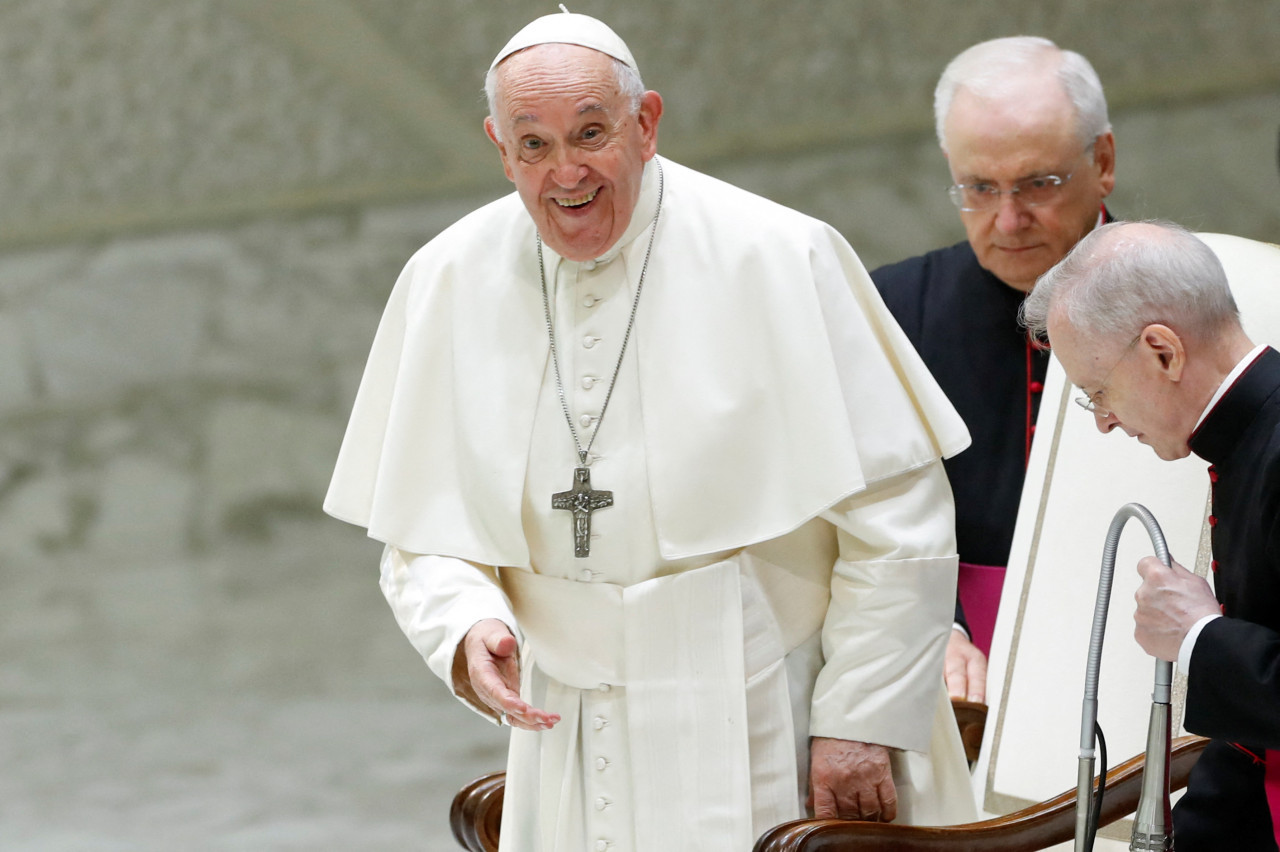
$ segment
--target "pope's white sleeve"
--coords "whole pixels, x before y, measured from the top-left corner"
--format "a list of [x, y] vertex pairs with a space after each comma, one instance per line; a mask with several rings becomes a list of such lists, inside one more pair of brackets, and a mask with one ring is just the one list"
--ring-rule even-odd
[[878, 483], [830, 508], [823, 516], [838, 527], [839, 555], [833, 570], [831, 600], [821, 635], [825, 660], [814, 689], [810, 734], [872, 743], [927, 753], [942, 682], [945, 650], [953, 619], [958, 559], [955, 548], [953, 495], [940, 460]]
[[511, 607], [492, 568], [452, 557], [412, 554], [389, 545], [384, 550], [380, 566], [380, 586], [402, 631], [426, 661], [431, 670], [447, 684], [454, 695], [482, 715], [492, 717], [492, 712], [478, 706], [454, 681], [452, 671], [456, 649], [468, 630], [481, 619], [496, 618], [507, 624], [518, 641], [522, 641]]

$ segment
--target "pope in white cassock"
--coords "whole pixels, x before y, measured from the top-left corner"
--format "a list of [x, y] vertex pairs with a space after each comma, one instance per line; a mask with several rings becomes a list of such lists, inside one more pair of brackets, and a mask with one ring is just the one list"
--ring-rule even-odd
[[517, 191], [466, 216], [414, 254], [395, 286], [374, 343], [324, 507], [385, 543], [380, 584], [405, 634], [461, 700], [512, 730], [501, 848], [534, 852], [744, 850], [771, 825], [804, 816], [807, 798], [816, 815], [940, 824], [974, 818], [964, 754], [942, 681], [943, 655], [952, 620], [956, 571], [952, 497], [939, 459], [967, 446], [966, 430], [885, 309], [855, 253], [833, 228], [655, 155], [662, 98], [643, 88], [631, 51], [605, 24], [565, 12], [531, 22], [500, 51], [487, 78], [491, 114], [484, 124]]

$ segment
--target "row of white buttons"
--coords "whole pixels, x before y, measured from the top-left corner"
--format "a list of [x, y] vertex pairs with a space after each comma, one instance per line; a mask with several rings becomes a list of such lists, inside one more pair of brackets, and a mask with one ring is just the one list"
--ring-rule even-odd
[[[596, 799], [594, 804], [597, 811], [603, 811], [612, 803], [608, 798], [601, 796]], [[596, 716], [593, 720], [593, 726], [598, 732], [608, 725], [608, 720], [602, 716]], [[609, 763], [605, 757], [598, 757], [595, 762], [595, 768], [599, 771], [603, 771], [608, 767]], [[595, 848], [604, 852], [611, 844], [607, 839], [601, 838], [596, 841]], [[601, 683], [598, 688], [601, 692], [607, 692], [610, 688], [608, 684]]]
[[[590, 428], [598, 418], [588, 414], [584, 414], [578, 419], [583, 429]], [[592, 349], [602, 338], [587, 334], [583, 339], [583, 348]], [[592, 308], [602, 300], [588, 293], [582, 300], [583, 307]], [[590, 390], [599, 379], [594, 376], [584, 376], [581, 380], [581, 384], [584, 389]], [[595, 260], [589, 260], [582, 263], [584, 270], [593, 271], [597, 265]]]

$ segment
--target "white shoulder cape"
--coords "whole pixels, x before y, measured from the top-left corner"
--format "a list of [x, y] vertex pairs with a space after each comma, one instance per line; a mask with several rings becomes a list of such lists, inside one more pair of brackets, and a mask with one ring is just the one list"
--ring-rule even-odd
[[[829, 225], [664, 159], [665, 194], [648, 273], [631, 340], [639, 366], [641, 405], [653, 509], [661, 555], [670, 560], [742, 547], [787, 533], [867, 484], [954, 454], [969, 445], [966, 428], [883, 305], [858, 257]], [[521, 522], [521, 505], [534, 409], [549, 355], [532, 220], [514, 192], [464, 217], [414, 254], [393, 289], [370, 355], [325, 504], [328, 514], [367, 528], [370, 536], [408, 551], [458, 557], [482, 564], [531, 567]], [[645, 186], [653, 184], [653, 162], [646, 167]]]

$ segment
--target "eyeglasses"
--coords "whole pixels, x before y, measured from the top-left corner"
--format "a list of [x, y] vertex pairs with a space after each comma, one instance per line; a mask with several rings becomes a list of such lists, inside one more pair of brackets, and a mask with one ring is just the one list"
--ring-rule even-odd
[[1074, 397], [1073, 402], [1089, 413], [1105, 418], [1110, 416], [1113, 412], [1098, 405], [1097, 400], [1104, 393], [1108, 381], [1119, 365], [1134, 349], [1135, 345], [1143, 334], [1139, 332], [1130, 342], [1099, 385], [1099, 389], [1094, 394], [1089, 394], [1082, 388], [1080, 389], [1086, 396]]
[[1026, 207], [1034, 207], [1052, 203], [1060, 197], [1063, 186], [1073, 178], [1074, 172], [1063, 176], [1050, 174], [1025, 178], [1015, 182], [1011, 189], [1003, 190], [991, 183], [981, 182], [970, 184], [952, 184], [947, 191], [951, 200], [962, 212], [986, 212], [999, 207], [1001, 195], [1009, 195]]

